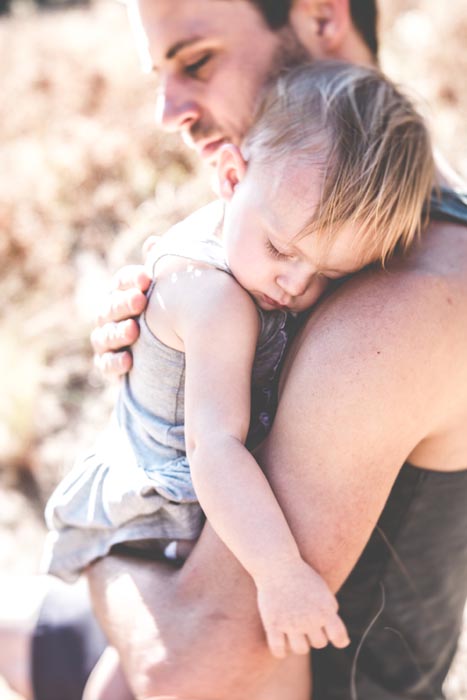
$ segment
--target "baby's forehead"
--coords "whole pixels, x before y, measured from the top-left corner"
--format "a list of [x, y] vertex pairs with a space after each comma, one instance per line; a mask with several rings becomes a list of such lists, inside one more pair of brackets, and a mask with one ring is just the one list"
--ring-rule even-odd
[[267, 181], [269, 187], [272, 213], [279, 219], [283, 217], [289, 217], [299, 212], [310, 215], [319, 203], [321, 195], [323, 180], [323, 174], [320, 168], [312, 161], [296, 158], [293, 153], [285, 157], [276, 160], [269, 167], [265, 164], [263, 176]]

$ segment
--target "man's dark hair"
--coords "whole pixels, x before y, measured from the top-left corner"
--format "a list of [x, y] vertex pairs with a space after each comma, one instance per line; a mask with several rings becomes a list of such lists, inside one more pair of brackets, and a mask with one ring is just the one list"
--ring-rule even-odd
[[289, 14], [292, 4], [292, 0], [249, 0], [254, 5], [255, 5], [262, 14], [270, 28], [274, 30], [279, 29], [287, 23]]
[[377, 11], [376, 0], [351, 0], [350, 6], [353, 24], [362, 37], [372, 53], [376, 58], [378, 51], [377, 24]]
[[[353, 24], [362, 37], [372, 53], [376, 58], [378, 49], [377, 32], [377, 15], [376, 0], [350, 0], [350, 7]], [[277, 30], [287, 23], [293, 0], [250, 0], [251, 3], [257, 7], [264, 17], [269, 27], [273, 30]]]

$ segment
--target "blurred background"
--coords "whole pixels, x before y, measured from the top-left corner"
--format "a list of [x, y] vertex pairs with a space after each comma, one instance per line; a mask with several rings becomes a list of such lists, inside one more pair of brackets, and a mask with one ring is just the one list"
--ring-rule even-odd
[[[71, 464], [74, 454], [88, 443], [107, 419], [116, 388], [103, 382], [93, 369], [89, 335], [98, 303], [109, 286], [112, 273], [128, 262], [141, 262], [141, 244], [150, 233], [163, 233], [171, 224], [211, 199], [208, 173], [173, 139], [158, 134], [153, 125], [154, 79], [140, 73], [123, 6], [112, 0], [95, 0], [82, 4], [45, 0], [0, 0], [0, 217], [0, 572], [32, 573], [37, 570], [43, 536], [42, 509], [51, 489]], [[467, 3], [463, 0], [450, 0], [449, 5], [433, 0], [380, 0], [381, 63], [388, 74], [409, 87], [429, 122], [438, 150], [463, 179], [467, 182]], [[451, 700], [467, 700], [467, 655], [462, 652], [448, 682]]]

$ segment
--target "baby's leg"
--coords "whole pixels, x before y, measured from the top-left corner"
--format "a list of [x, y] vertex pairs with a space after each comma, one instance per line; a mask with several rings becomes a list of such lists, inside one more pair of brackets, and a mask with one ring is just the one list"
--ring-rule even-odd
[[[308, 655], [304, 656], [291, 655], [280, 664], [275, 672], [256, 692], [252, 691], [249, 695], [248, 700], [311, 700], [311, 685], [310, 662]], [[82, 700], [135, 700], [128, 686], [121, 668], [117, 651], [109, 646], [105, 651], [90, 676], [84, 692]], [[236, 696], [233, 700], [240, 700]]]
[[[298, 656], [294, 655], [289, 657], [279, 665], [276, 672], [258, 689], [257, 693], [250, 695], [248, 700], [311, 700], [311, 680], [309, 656]], [[107, 647], [90, 676], [85, 689], [82, 700], [135, 700], [133, 696], [121, 669], [117, 651], [112, 647]], [[241, 700], [236, 697], [231, 700]], [[244, 700], [242, 691], [242, 700]]]
[[[134, 697], [126, 681], [120, 662], [118, 653], [114, 647], [108, 645], [93, 670], [88, 680], [84, 691], [82, 700], [133, 700]], [[190, 540], [175, 540], [160, 543], [165, 557], [169, 562], [174, 564], [174, 570], [184, 563], [194, 547], [196, 541]]]
[[[108, 638], [120, 651], [125, 675], [136, 698], [172, 697], [181, 700], [258, 700], [310, 700], [310, 679], [309, 656], [291, 656], [280, 662], [269, 653], [265, 644], [256, 604], [234, 605], [224, 613], [218, 604], [219, 596], [228, 590], [230, 599], [234, 601], [235, 588], [242, 585], [239, 576], [243, 576], [243, 568], [233, 559], [233, 575], [224, 576], [224, 562], [233, 555], [221, 547], [211, 565], [216, 570], [216, 576], [209, 575], [210, 587], [193, 585], [193, 572], [198, 573], [192, 562], [196, 549], [181, 568], [170, 565], [168, 561], [142, 561], [132, 557], [111, 556], [103, 558], [90, 567], [88, 575], [97, 611], [107, 623]], [[244, 578], [245, 586], [253, 593], [251, 578]], [[199, 596], [200, 588], [207, 592]], [[184, 574], [190, 566], [192, 573]], [[253, 634], [249, 628], [254, 624]]]
[[103, 653], [96, 665], [89, 678], [83, 694], [82, 700], [133, 700], [133, 696], [127, 684], [122, 670], [120, 665], [118, 653], [114, 648], [109, 646]]

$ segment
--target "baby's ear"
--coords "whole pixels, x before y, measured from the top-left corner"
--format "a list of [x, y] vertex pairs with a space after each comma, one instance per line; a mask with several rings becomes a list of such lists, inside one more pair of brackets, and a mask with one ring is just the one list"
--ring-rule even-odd
[[231, 199], [237, 185], [243, 178], [246, 172], [247, 164], [238, 147], [232, 144], [225, 144], [220, 148], [217, 166], [217, 190], [220, 196], [227, 201]]

